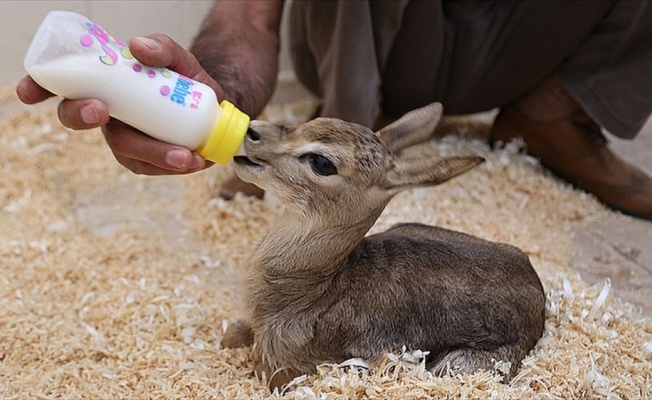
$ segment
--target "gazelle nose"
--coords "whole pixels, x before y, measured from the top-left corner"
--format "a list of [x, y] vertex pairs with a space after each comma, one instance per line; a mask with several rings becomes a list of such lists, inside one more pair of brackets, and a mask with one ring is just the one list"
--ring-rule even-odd
[[260, 140], [260, 136], [254, 129], [250, 128], [248, 128], [247, 133], [247, 138], [253, 141], [257, 141]]

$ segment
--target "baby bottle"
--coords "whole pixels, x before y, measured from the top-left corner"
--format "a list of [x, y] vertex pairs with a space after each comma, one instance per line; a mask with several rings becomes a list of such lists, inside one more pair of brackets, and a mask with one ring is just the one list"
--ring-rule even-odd
[[31, 43], [24, 60], [24, 67], [33, 80], [51, 92], [69, 99], [97, 98], [107, 105], [111, 116], [128, 124], [157, 139], [195, 150], [204, 158], [225, 165], [238, 153], [249, 125], [249, 117], [224, 99], [219, 105], [214, 91], [208, 86], [165, 68], [155, 68], [141, 64], [132, 56], [127, 45], [81, 15], [65, 11], [51, 11], [39, 27]]

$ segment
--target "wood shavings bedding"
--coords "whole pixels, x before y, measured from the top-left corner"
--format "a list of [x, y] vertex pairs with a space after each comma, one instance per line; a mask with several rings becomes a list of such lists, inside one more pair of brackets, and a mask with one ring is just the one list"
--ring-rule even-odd
[[[608, 212], [592, 198], [551, 177], [513, 144], [504, 150], [492, 151], [481, 139], [487, 125], [475, 119], [449, 120], [440, 130], [442, 135], [413, 151], [442, 155], [471, 151], [487, 157], [487, 162], [471, 173], [433, 189], [420, 189], [398, 195], [389, 205], [372, 231], [382, 230], [397, 222], [418, 221], [467, 232], [487, 239], [513, 243], [529, 253], [547, 291], [547, 318], [544, 336], [524, 362], [517, 377], [507, 386], [490, 374], [436, 377], [424, 368], [421, 352], [391, 354], [380, 360], [352, 360], [343, 365], [321, 365], [315, 375], [302, 377], [282, 394], [272, 394], [252, 373], [251, 349], [220, 349], [224, 328], [240, 314], [239, 282], [243, 279], [245, 258], [282, 206], [271, 197], [263, 201], [239, 197], [229, 203], [213, 197], [231, 169], [218, 167], [186, 177], [144, 177], [132, 175], [114, 161], [99, 131], [73, 132], [57, 123], [55, 106], [21, 108], [0, 120], [0, 151], [2, 155], [0, 191], [0, 398], [299, 398], [489, 398], [589, 398], [640, 399], [652, 396], [652, 322], [639, 319], [633, 307], [612, 296], [608, 280], [594, 288], [583, 283], [571, 266], [572, 228]], [[264, 118], [293, 124], [311, 113], [314, 103], [269, 106]], [[0, 90], [0, 106], [16, 102], [12, 90]]]

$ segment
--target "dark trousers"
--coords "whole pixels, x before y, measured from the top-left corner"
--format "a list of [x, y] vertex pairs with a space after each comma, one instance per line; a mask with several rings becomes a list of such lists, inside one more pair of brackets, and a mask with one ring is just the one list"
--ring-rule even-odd
[[652, 111], [652, 2], [631, 0], [619, 1], [441, 1], [390, 0], [386, 1], [297, 1], [293, 4], [290, 26], [290, 48], [297, 76], [302, 83], [323, 100], [322, 115], [340, 118], [370, 126], [380, 111], [389, 117], [398, 117], [406, 112], [435, 101], [443, 103], [445, 114], [467, 114], [485, 111], [512, 103], [531, 91], [546, 78], [557, 77], [594, 120], [611, 133], [629, 139], [636, 135]]

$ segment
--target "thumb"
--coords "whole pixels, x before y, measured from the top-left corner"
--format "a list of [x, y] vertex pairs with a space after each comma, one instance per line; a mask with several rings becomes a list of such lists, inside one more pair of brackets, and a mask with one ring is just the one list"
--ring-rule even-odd
[[186, 76], [197, 80], [204, 77], [206, 73], [192, 54], [168, 36], [163, 34], [154, 34], [142, 37], [136, 37], [131, 40], [129, 44], [130, 50], [134, 57], [147, 66], [158, 67], [164, 67]]
[[148, 66], [155, 67], [164, 67], [200, 82], [207, 84], [214, 89], [220, 100], [225, 97], [222, 89], [203, 68], [194, 55], [180, 45], [167, 35], [161, 34], [153, 34], [142, 37], [136, 37], [131, 40], [129, 45], [131, 53], [139, 61]]

